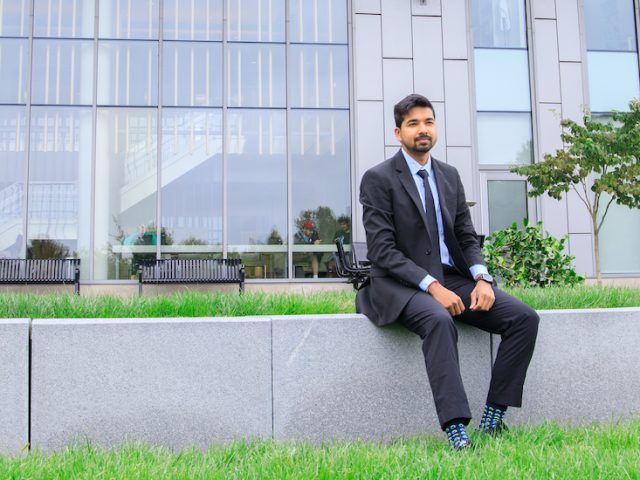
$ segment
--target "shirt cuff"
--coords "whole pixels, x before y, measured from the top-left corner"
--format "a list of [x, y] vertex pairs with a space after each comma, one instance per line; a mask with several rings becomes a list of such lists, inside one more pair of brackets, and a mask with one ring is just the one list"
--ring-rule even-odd
[[486, 266], [481, 264], [477, 264], [470, 267], [470, 272], [472, 276], [474, 279], [480, 274], [489, 274], [488, 270]]
[[436, 281], [436, 278], [430, 275], [428, 275], [420, 282], [419, 287], [421, 290], [426, 292], [430, 285], [435, 281]]

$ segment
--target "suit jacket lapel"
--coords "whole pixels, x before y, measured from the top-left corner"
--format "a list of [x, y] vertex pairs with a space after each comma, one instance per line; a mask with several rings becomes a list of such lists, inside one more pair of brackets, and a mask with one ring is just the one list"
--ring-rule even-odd
[[450, 215], [444, 188], [445, 181], [444, 174], [439, 165], [437, 160], [432, 157], [431, 159], [432, 163], [432, 168], [434, 172], [438, 194], [443, 225], [445, 233], [453, 233], [453, 221]]
[[407, 165], [404, 156], [400, 150], [394, 157], [396, 170], [401, 184], [414, 203], [421, 217], [425, 227], [425, 232], [428, 237], [427, 220], [423, 204], [415, 184], [415, 182]]

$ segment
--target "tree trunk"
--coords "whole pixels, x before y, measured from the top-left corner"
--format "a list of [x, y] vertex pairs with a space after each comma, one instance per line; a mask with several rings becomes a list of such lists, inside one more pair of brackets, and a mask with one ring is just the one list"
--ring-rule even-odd
[[602, 286], [601, 269], [600, 261], [599, 242], [599, 229], [597, 223], [596, 213], [593, 213], [592, 216], [594, 240], [595, 267], [596, 273], [597, 284], [600, 288]]

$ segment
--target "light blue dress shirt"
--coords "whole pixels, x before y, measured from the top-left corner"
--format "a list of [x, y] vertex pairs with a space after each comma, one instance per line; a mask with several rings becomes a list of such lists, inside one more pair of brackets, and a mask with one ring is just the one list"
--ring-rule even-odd
[[[401, 149], [408, 167], [411, 173], [422, 201], [423, 208], [426, 210], [425, 203], [425, 192], [423, 180], [417, 173], [422, 169], [426, 170], [428, 174], [428, 178], [433, 198], [436, 211], [436, 219], [438, 228], [441, 263], [445, 265], [453, 266], [449, 251], [444, 240], [444, 229], [439, 198], [432, 167], [431, 156], [424, 167], [407, 154], [404, 149]], [[470, 272], [473, 278], [482, 273], [487, 275], [489, 270], [483, 265], [477, 264], [470, 267]], [[436, 280], [433, 276], [428, 275], [419, 283], [419, 288], [424, 291]]]

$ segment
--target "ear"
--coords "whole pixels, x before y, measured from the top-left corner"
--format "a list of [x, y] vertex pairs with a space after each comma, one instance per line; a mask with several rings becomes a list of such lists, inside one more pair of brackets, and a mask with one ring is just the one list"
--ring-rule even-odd
[[394, 134], [397, 140], [401, 143], [402, 143], [401, 141], [400, 128], [396, 127], [394, 129]]

